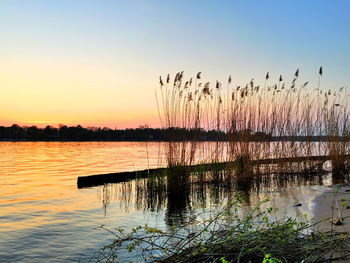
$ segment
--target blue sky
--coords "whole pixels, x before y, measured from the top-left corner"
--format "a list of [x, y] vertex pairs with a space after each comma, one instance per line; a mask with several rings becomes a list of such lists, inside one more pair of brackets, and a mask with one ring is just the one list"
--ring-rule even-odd
[[[300, 68], [301, 79], [316, 84], [318, 68], [322, 65], [324, 69], [323, 88], [350, 87], [350, 1], [161, 1], [85, 1], [72, 0], [48, 1], [0, 0], [0, 107], [8, 118], [0, 121], [4, 123], [17, 122], [21, 123], [60, 122], [66, 119], [58, 118], [60, 111], [71, 116], [67, 122], [106, 126], [136, 126], [144, 121], [153, 123], [156, 110], [154, 99], [154, 89], [157, 85], [158, 76], [183, 70], [189, 77], [200, 70], [207, 81], [224, 80], [231, 74], [235, 83], [240, 84], [248, 82], [252, 77], [261, 82], [268, 70], [272, 78], [278, 78], [280, 74], [291, 79], [296, 68]], [[123, 119], [126, 113], [130, 114], [130, 121]], [[109, 116], [112, 111], [114, 117], [100, 117]], [[35, 93], [36, 86], [41, 92]], [[52, 120], [47, 112], [52, 113]]]

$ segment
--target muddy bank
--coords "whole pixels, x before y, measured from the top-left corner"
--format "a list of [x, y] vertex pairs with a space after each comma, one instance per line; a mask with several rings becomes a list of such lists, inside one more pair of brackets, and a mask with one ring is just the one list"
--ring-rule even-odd
[[[346, 184], [342, 185], [338, 185], [330, 186], [322, 193], [313, 200], [313, 214], [316, 220], [326, 220], [318, 226], [320, 230], [325, 231], [332, 230], [346, 232], [350, 232], [350, 184]], [[339, 218], [343, 218], [342, 223], [336, 224]], [[334, 222], [332, 224], [332, 216]]]

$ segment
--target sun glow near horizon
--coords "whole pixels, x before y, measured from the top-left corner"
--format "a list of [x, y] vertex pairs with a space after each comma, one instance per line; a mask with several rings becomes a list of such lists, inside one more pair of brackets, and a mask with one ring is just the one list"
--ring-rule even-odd
[[80, 64], [69, 61], [17, 61], [9, 60], [0, 62], [0, 86], [12, 88], [0, 90], [0, 97], [6, 99], [1, 101], [1, 115], [0, 125], [15, 123], [26, 125], [54, 125], [60, 123], [68, 125], [101, 126], [126, 128], [136, 127], [147, 123], [157, 126], [157, 110], [153, 93], [138, 96], [133, 93], [124, 92], [133, 89], [139, 94], [142, 88], [138, 82], [126, 81], [127, 73], [123, 74], [123, 79], [115, 73], [121, 70], [96, 65]]

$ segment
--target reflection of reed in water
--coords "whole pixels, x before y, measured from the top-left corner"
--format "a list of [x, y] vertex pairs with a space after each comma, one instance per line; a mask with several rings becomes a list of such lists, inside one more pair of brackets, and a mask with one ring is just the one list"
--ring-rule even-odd
[[[339, 176], [334, 174], [307, 173], [299, 174], [292, 173], [278, 174], [260, 174], [255, 176], [239, 177], [234, 177], [234, 171], [229, 170], [211, 172], [205, 171], [194, 172], [187, 176], [186, 183], [177, 182], [177, 185], [171, 185], [173, 182], [169, 180], [170, 177], [163, 175], [158, 175], [148, 179], [140, 179], [122, 183], [105, 185], [98, 188], [99, 199], [101, 200], [106, 211], [109, 204], [113, 201], [119, 202], [121, 207], [127, 211], [131, 209], [150, 211], [159, 211], [166, 208], [165, 220], [167, 225], [170, 226], [183, 222], [192, 211], [201, 207], [208, 207], [219, 204], [225, 199], [229, 199], [239, 192], [245, 197], [246, 205], [251, 205], [251, 199], [257, 199], [262, 192], [267, 192], [276, 189], [287, 192], [294, 187], [317, 185], [329, 184], [329, 178], [331, 177], [334, 183], [346, 182], [349, 178], [344, 175], [342, 181], [339, 180]], [[214, 177], [217, 181], [212, 181]]]
[[106, 184], [97, 187], [97, 194], [98, 200], [102, 202], [103, 207], [105, 215], [106, 215], [108, 206], [109, 206], [112, 201], [119, 201], [121, 206], [125, 211], [129, 211], [131, 203], [132, 204], [136, 204], [135, 199], [134, 201], [133, 195], [135, 192], [134, 186], [133, 186], [132, 182], [122, 182], [124, 183], [112, 184]]

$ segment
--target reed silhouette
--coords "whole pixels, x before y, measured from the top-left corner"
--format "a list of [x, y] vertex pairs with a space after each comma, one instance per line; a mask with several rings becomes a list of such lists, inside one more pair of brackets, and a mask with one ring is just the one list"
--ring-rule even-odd
[[[301, 158], [315, 156], [328, 156], [332, 160], [333, 170], [342, 173], [346, 173], [348, 166], [349, 142], [349, 115], [348, 94], [343, 87], [336, 91], [321, 89], [321, 82], [323, 71], [322, 66], [319, 71], [317, 88], [311, 88], [308, 82], [299, 83], [299, 69], [297, 69], [291, 81], [285, 82], [283, 76], [279, 77], [277, 82], [272, 83], [268, 72], [263, 85], [256, 84], [253, 79], [244, 86], [234, 86], [230, 75], [224, 92], [222, 82], [217, 81], [212, 88], [209, 82], [201, 81], [202, 77], [200, 71], [195, 78], [184, 80], [184, 72], [178, 72], [172, 81], [168, 74], [165, 83], [160, 76], [160, 87], [156, 92], [156, 97], [160, 119], [163, 128], [169, 131], [167, 139], [167, 162], [170, 170], [187, 168], [198, 162], [198, 157], [205, 151], [210, 158], [205, 163], [215, 163], [226, 162], [229, 168], [235, 165], [236, 177], [251, 176], [262, 170], [267, 172], [268, 168], [277, 173], [273, 158], [295, 158], [295, 163], [285, 162], [279, 163], [277, 168], [283, 173], [290, 172], [310, 172], [321, 166], [322, 162], [310, 161], [297, 161]], [[202, 130], [209, 132], [214, 130], [216, 145], [206, 149], [200, 149], [198, 139]], [[192, 140], [179, 142], [181, 139], [177, 133], [178, 128], [193, 131]], [[252, 160], [266, 160], [271, 159], [271, 163], [264, 163], [263, 167], [252, 169]], [[171, 179], [176, 183], [187, 177], [175, 179], [181, 172], [171, 172]], [[261, 139], [254, 140], [259, 134]]]

